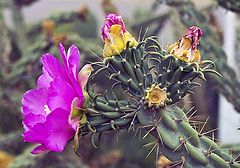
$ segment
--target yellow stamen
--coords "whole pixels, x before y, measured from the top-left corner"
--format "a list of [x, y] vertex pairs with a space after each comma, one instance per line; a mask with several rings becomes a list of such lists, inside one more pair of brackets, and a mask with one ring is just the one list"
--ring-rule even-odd
[[51, 112], [51, 111], [48, 106], [49, 105], [44, 105], [44, 111], [48, 114], [52, 113]]
[[163, 107], [165, 105], [167, 98], [167, 94], [165, 90], [160, 88], [158, 85], [153, 85], [147, 90], [146, 91], [147, 95], [146, 93], [145, 99], [150, 106], [153, 105]]

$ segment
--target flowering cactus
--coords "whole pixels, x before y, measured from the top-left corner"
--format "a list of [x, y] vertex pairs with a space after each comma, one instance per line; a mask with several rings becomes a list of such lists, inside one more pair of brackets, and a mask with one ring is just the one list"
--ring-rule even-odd
[[[61, 50], [64, 66], [63, 66], [52, 56], [44, 56], [51, 59], [51, 61], [44, 61], [49, 59], [43, 59], [43, 74], [38, 80], [38, 89], [28, 91], [23, 98], [23, 105], [24, 125], [25, 129], [24, 136], [25, 140], [29, 142], [42, 144], [34, 149], [32, 153], [37, 153], [48, 150], [53, 151], [62, 151], [66, 143], [76, 134], [74, 141], [78, 144], [78, 138], [87, 134], [101, 134], [107, 131], [125, 129], [140, 129], [146, 132], [144, 137], [151, 135], [156, 138], [156, 141], [149, 144], [147, 146], [153, 145], [152, 152], [155, 148], [158, 156], [159, 150], [167, 158], [171, 161], [180, 163], [183, 167], [235, 168], [240, 167], [239, 163], [234, 160], [231, 155], [225, 152], [211, 139], [205, 136], [206, 133], [199, 132], [190, 125], [190, 120], [185, 112], [175, 104], [186, 96], [193, 93], [193, 88], [201, 85], [194, 80], [201, 79], [206, 80], [204, 76], [208, 73], [220, 74], [213, 69], [215, 65], [212, 61], [206, 60], [201, 60], [200, 51], [196, 49], [202, 34], [201, 29], [195, 26], [190, 27], [187, 32], [182, 38], [172, 45], [166, 51], [161, 48], [157, 38], [153, 37], [149, 37], [138, 43], [127, 31], [120, 15], [108, 14], [102, 30], [102, 36], [104, 43], [103, 58], [105, 59], [101, 62], [91, 63], [94, 68], [93, 74], [89, 75], [92, 69], [89, 64], [77, 75], [79, 56], [79, 52], [75, 47], [71, 47], [67, 55], [61, 45]], [[103, 73], [110, 80], [116, 81], [110, 88], [103, 93], [96, 93], [95, 89], [94, 77]], [[121, 99], [115, 95], [115, 89], [118, 85], [117, 91], [122, 92], [124, 96]], [[86, 91], [84, 95], [83, 88], [86, 83]]]
[[[227, 153], [223, 152], [217, 144], [203, 133], [196, 130], [190, 125], [189, 119], [182, 109], [176, 106], [177, 102], [183, 99], [185, 95], [193, 94], [192, 89], [201, 85], [194, 80], [198, 78], [205, 80], [205, 73], [214, 73], [220, 75], [214, 69], [215, 65], [212, 61], [200, 59], [200, 51], [196, 49], [203, 31], [199, 27], [191, 26], [183, 37], [174, 44], [169, 47], [167, 51], [163, 50], [155, 37], [149, 37], [140, 42], [135, 46], [124, 45], [127, 47], [118, 54], [114, 53], [109, 54], [103, 61], [93, 65], [96, 67], [87, 85], [87, 91], [90, 97], [90, 102], [86, 109], [87, 123], [80, 127], [80, 136], [91, 133], [94, 134], [112, 130], [129, 129], [140, 129], [146, 132], [143, 138], [149, 135], [155, 136], [156, 140], [146, 146], [153, 146], [152, 151], [156, 148], [157, 154], [160, 152], [173, 162], [177, 162], [184, 167], [238, 167], [240, 166], [236, 161], [228, 162], [234, 159]], [[96, 93], [91, 83], [94, 82], [95, 76], [102, 73], [107, 74], [108, 78], [115, 81], [111, 88], [102, 93]], [[117, 92], [123, 92], [125, 95], [122, 100], [113, 94], [116, 86], [121, 86], [122, 90], [117, 87]]]
[[23, 134], [24, 140], [27, 142], [31, 142], [39, 145], [31, 153], [37, 154], [46, 151], [52, 151], [59, 152], [63, 150], [67, 142], [73, 137], [79, 126], [79, 120], [84, 123], [84, 113], [81, 113], [81, 109], [86, 101], [86, 93], [84, 96], [84, 87], [91, 72], [91, 65], [85, 65], [78, 75], [80, 56], [79, 50], [74, 46], [71, 47], [66, 55], [64, 47], [60, 44], [60, 49], [63, 62], [63, 66], [52, 54], [45, 54], [41, 59], [43, 66], [43, 74], [38, 78], [37, 89], [30, 90], [25, 93], [22, 100], [22, 113], [24, 117], [23, 122], [25, 130]]

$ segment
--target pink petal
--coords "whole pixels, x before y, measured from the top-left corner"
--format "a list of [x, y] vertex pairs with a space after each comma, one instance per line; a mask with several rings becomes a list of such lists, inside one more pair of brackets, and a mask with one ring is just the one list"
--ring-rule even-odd
[[32, 113], [38, 115], [46, 116], [47, 115], [45, 111], [44, 110], [44, 105], [48, 104], [47, 103], [47, 90], [43, 88], [41, 89], [35, 89], [27, 91], [23, 96], [22, 101], [22, 112], [24, 116], [30, 113]]
[[33, 154], [35, 152], [42, 148], [45, 150], [50, 150], [55, 152], [59, 152], [63, 151], [66, 144], [70, 139], [74, 136], [75, 132], [72, 128], [68, 121], [69, 116], [69, 112], [60, 108], [53, 110], [47, 117], [45, 123], [40, 123], [35, 125], [27, 131], [23, 133], [24, 140], [28, 142], [37, 143], [42, 144], [41, 148], [40, 147], [35, 150], [33, 150]]
[[26, 126], [25, 129], [28, 129], [28, 127], [32, 127], [37, 124], [40, 123], [41, 123], [45, 122], [46, 118], [46, 116], [33, 114], [34, 113], [30, 113], [26, 115], [23, 120], [23, 124]]
[[80, 85], [80, 86], [82, 89], [83, 90], [86, 84], [91, 73], [93, 69], [91, 65], [90, 64], [86, 64], [81, 70], [78, 75], [78, 81]]
[[83, 93], [81, 88], [80, 87], [78, 83], [78, 79], [77, 74], [79, 66], [80, 60], [80, 53], [77, 47], [75, 46], [74, 45], [69, 48], [67, 56], [65, 50], [65, 49], [61, 43], [60, 45], [60, 50], [62, 57], [63, 63], [67, 74], [71, 82], [71, 83], [76, 91], [79, 97], [83, 97]]
[[76, 80], [77, 78], [78, 70], [80, 62], [80, 53], [78, 49], [75, 45], [72, 45], [69, 49], [67, 55], [67, 59], [68, 67], [70, 71], [74, 77]]
[[41, 145], [37, 146], [37, 147], [33, 149], [31, 153], [34, 154], [39, 154], [45, 152], [49, 152], [49, 151], [44, 145]]
[[45, 54], [42, 58], [41, 60], [43, 65], [44, 66], [46, 70], [53, 79], [57, 77], [61, 77], [63, 79], [68, 81], [68, 79], [67, 75], [63, 66], [59, 61], [59, 60], [52, 55], [50, 54]]
[[61, 43], [60, 45], [60, 50], [62, 57], [63, 63], [68, 75], [69, 75], [69, 77], [74, 79], [77, 80], [77, 74], [79, 66], [80, 60], [80, 53], [77, 47], [73, 45], [70, 47], [67, 53], [67, 55], [65, 49]]
[[39, 77], [38, 82], [39, 87], [48, 87], [51, 81], [53, 81], [50, 79], [54, 79], [58, 77], [59, 77], [67, 81], [69, 81], [69, 79], [66, 73], [64, 68], [61, 64], [58, 59], [56, 59], [53, 55], [49, 54], [46, 54], [42, 56], [41, 61], [43, 65], [43, 75]]
[[[48, 104], [50, 109], [53, 110], [57, 108], [61, 108], [70, 112], [71, 106], [71, 104], [74, 98], [78, 96], [76, 92], [72, 86], [67, 82], [60, 78], [56, 78], [51, 84], [50, 89], [49, 87]], [[83, 104], [84, 98], [84, 97], [81, 97], [82, 102]]]
[[53, 79], [48, 73], [44, 67], [42, 67], [42, 70], [43, 74], [38, 78], [37, 83], [37, 87], [40, 88], [48, 88], [50, 85], [50, 83]]
[[110, 29], [112, 26], [113, 25], [120, 25], [122, 29], [123, 32], [126, 32], [127, 31], [121, 15], [113, 14], [108, 14], [105, 19], [104, 26], [102, 28], [102, 38], [104, 42], [106, 38], [110, 38], [109, 35]]

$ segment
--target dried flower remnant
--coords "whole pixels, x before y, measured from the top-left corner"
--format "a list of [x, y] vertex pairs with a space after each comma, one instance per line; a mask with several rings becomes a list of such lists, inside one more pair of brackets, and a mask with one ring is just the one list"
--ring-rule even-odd
[[169, 46], [168, 48], [168, 52], [174, 55], [179, 59], [186, 62], [197, 62], [199, 63], [201, 59], [200, 51], [198, 49], [197, 51], [197, 46], [199, 43], [200, 39], [202, 36], [202, 31], [199, 27], [195, 26], [191, 26], [187, 31], [185, 35], [175, 43]]

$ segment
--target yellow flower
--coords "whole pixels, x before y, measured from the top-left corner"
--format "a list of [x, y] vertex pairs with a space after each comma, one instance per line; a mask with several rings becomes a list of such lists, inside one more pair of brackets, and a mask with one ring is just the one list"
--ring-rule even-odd
[[161, 107], [165, 106], [167, 100], [168, 100], [166, 91], [163, 89], [162, 89], [157, 85], [153, 84], [150, 88], [146, 90], [146, 94], [145, 99], [149, 106], [153, 106], [152, 105], [156, 106]]
[[103, 53], [103, 57], [107, 57], [115, 55], [119, 55], [122, 51], [126, 49], [126, 46], [129, 41], [129, 47], [135, 47], [139, 44], [138, 43], [132, 35], [127, 31], [120, 15], [110, 14], [106, 16], [106, 18], [105, 23], [102, 29], [102, 36], [104, 43]]
[[199, 63], [201, 59], [201, 55], [199, 50], [197, 50], [197, 46], [199, 42], [202, 35], [202, 30], [199, 28], [195, 26], [191, 26], [193, 27], [190, 27], [185, 35], [179, 40], [173, 44], [169, 46], [167, 50], [169, 53], [174, 55], [179, 59], [186, 62], [197, 62]]

